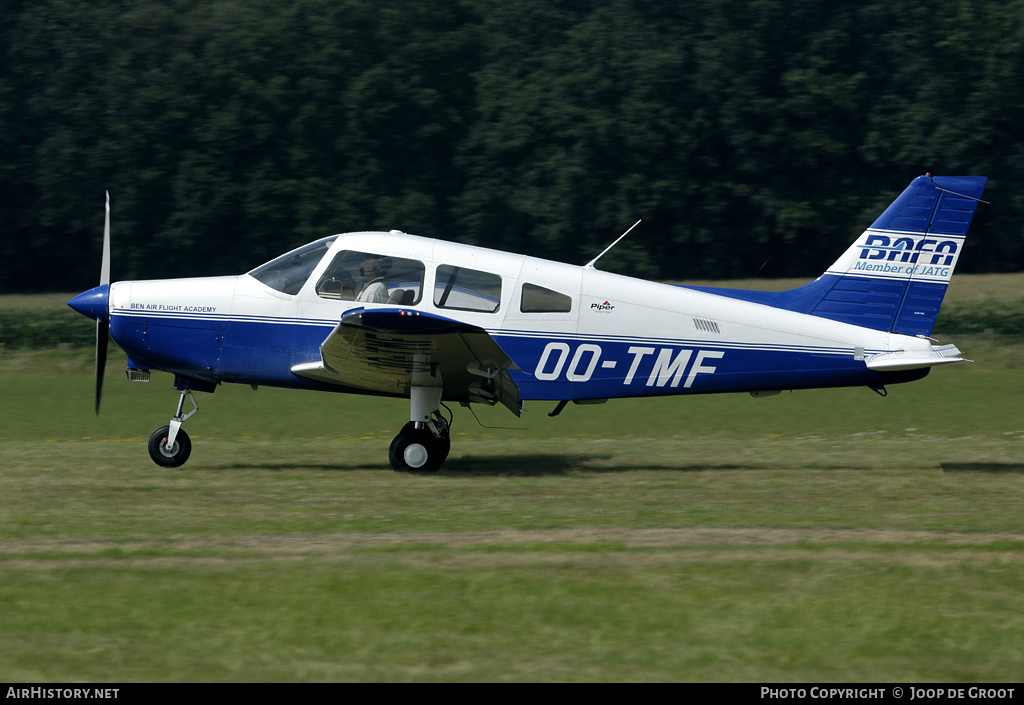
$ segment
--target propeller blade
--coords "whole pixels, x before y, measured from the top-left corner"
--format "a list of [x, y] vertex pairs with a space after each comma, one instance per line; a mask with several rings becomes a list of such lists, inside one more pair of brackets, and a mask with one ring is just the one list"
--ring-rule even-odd
[[95, 399], [95, 414], [99, 416], [100, 403], [107, 356], [107, 351], [109, 332], [109, 323], [97, 319], [96, 346], [96, 365], [95, 374], [96, 378]]
[[[95, 375], [96, 379], [95, 396], [95, 412], [98, 417], [99, 412], [106, 361], [109, 335], [109, 320], [97, 318], [96, 337]], [[100, 285], [108, 285], [110, 281], [110, 198], [106, 191], [105, 218], [100, 279]]]
[[105, 219], [104, 233], [101, 264], [100, 285], [106, 284], [110, 284], [110, 203], [109, 192], [106, 192]]

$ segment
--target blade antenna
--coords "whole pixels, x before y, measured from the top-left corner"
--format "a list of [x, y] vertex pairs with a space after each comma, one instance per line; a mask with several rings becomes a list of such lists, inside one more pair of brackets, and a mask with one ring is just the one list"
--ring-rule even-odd
[[610, 245], [597, 256], [585, 265], [585, 268], [594, 270], [596, 262], [616, 245], [638, 225], [643, 221], [640, 219], [635, 223], [621, 235]]
[[757, 278], [768, 263], [772, 257], [771, 253], [747, 284], [746, 289], [749, 290], [752, 284]]

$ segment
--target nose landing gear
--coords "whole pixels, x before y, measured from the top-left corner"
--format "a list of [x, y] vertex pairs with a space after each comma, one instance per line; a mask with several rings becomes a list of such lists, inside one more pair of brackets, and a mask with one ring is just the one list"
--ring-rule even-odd
[[[189, 437], [181, 428], [182, 423], [198, 411], [198, 405], [190, 389], [181, 390], [175, 415], [170, 421], [169, 425], [157, 429], [150, 438], [148, 446], [150, 456], [156, 464], [165, 467], [179, 467], [187, 461], [191, 452], [191, 442]], [[184, 401], [187, 395], [194, 408], [187, 414], [183, 413]]]

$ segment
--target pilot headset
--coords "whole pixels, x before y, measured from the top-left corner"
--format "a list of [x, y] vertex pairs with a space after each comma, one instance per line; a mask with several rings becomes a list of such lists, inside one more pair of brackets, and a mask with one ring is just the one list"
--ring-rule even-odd
[[373, 263], [372, 268], [376, 277], [381, 278], [386, 276], [390, 271], [392, 264], [392, 259], [389, 257], [377, 257]]

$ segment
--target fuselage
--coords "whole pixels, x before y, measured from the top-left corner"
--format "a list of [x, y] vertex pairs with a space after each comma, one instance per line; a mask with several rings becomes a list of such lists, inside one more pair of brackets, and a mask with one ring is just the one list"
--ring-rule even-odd
[[[599, 399], [634, 396], [888, 384], [922, 378], [929, 368], [884, 372], [868, 369], [864, 359], [895, 350], [931, 349], [927, 340], [883, 332], [681, 286], [666, 285], [547, 260], [403, 234], [374, 232], [345, 234], [319, 241], [240, 276], [118, 282], [110, 286], [108, 305], [112, 338], [129, 356], [128, 368], [163, 370], [198, 380], [359, 392], [295, 376], [292, 366], [320, 359], [320, 347], [345, 313], [357, 308], [396, 308], [452, 318], [485, 329], [520, 369], [510, 371], [523, 399]], [[365, 252], [387, 259], [392, 270], [383, 278], [396, 303], [368, 303], [357, 299], [358, 272], [343, 267]]]

